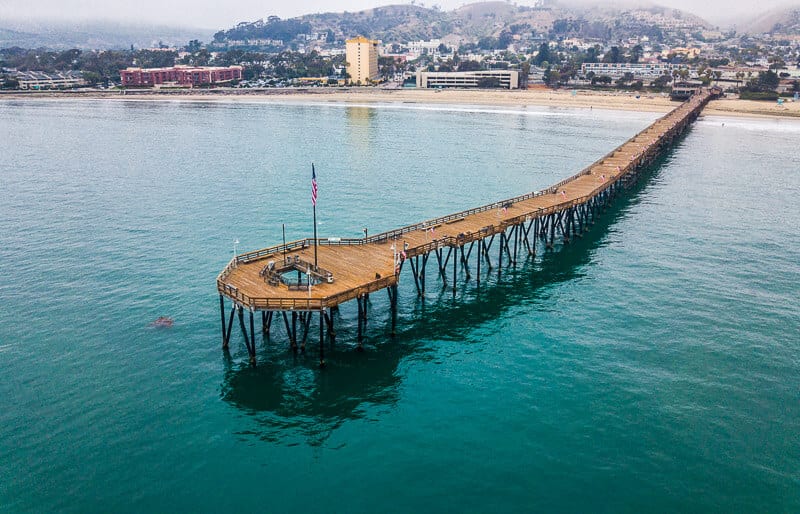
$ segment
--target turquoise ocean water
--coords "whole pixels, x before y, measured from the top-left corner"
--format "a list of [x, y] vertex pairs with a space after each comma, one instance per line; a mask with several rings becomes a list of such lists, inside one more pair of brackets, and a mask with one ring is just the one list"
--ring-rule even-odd
[[[430, 274], [427, 298], [418, 300], [409, 274], [401, 278], [399, 335], [390, 338], [387, 298], [373, 294], [366, 353], [355, 352], [355, 305], [342, 307], [336, 345], [326, 350], [329, 368], [319, 371], [314, 344], [307, 355], [292, 356], [279, 325], [268, 343], [257, 339], [259, 367], [250, 369], [241, 335], [235, 329], [230, 357], [221, 351], [216, 275], [232, 256], [234, 238], [242, 251], [280, 243], [283, 222], [289, 239], [310, 236], [310, 162], [318, 165], [320, 235], [357, 237], [365, 225], [373, 233], [542, 188], [574, 173], [652, 122], [656, 114], [530, 108], [478, 108], [400, 104], [379, 106], [111, 101], [0, 101], [0, 512], [797, 512], [800, 508], [800, 174], [795, 160], [800, 121], [703, 117], [649, 173], [648, 178], [576, 243], [510, 269], [487, 271], [479, 287], [461, 277], [455, 300]], [[162, 314], [176, 319], [171, 330], [148, 326]]]

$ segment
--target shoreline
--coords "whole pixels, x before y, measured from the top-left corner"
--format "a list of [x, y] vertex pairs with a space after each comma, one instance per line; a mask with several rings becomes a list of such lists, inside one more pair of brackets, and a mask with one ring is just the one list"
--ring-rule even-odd
[[[143, 91], [98, 91], [76, 92], [47, 91], [33, 92], [7, 92], [0, 94], [0, 99], [96, 99], [138, 101], [171, 101], [269, 103], [301, 102], [308, 103], [371, 104], [437, 104], [506, 107], [524, 107], [531, 106], [561, 108], [594, 109], [665, 113], [675, 108], [679, 104], [664, 94], [642, 93], [615, 91], [564, 90], [537, 89], [519, 90], [479, 90], [457, 89], [431, 90], [366, 88], [362, 89], [296, 88], [260, 90], [239, 90], [221, 89], [217, 90]], [[800, 118], [800, 102], [787, 101], [782, 105], [770, 102], [722, 98], [709, 103], [703, 113], [710, 115], [785, 118]]]

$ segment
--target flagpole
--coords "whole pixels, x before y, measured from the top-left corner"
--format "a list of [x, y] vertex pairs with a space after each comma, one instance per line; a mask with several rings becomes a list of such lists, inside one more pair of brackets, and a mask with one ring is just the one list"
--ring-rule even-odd
[[317, 234], [316, 211], [316, 184], [315, 171], [313, 161], [312, 164], [312, 179], [314, 182], [313, 187], [315, 188], [313, 202], [312, 201], [313, 209], [313, 220], [314, 254], [314, 264], [315, 272], [318, 268], [317, 251]]

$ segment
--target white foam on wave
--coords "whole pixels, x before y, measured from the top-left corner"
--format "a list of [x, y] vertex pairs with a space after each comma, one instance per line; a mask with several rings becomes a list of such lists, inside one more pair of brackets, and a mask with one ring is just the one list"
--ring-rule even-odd
[[716, 127], [742, 130], [756, 132], [773, 132], [785, 134], [791, 134], [795, 133], [800, 134], [800, 119], [773, 117], [775, 118], [749, 117], [731, 117], [715, 115], [702, 116], [697, 122], [700, 125], [706, 127]]

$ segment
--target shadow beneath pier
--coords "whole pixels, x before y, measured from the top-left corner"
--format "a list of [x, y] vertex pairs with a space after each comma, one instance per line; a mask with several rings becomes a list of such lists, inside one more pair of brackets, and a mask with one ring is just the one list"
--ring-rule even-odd
[[[334, 364], [331, 369], [321, 370], [317, 368], [318, 358], [316, 351], [296, 355], [286, 350], [282, 341], [278, 343], [282, 349], [260, 353], [261, 363], [255, 368], [243, 363], [235, 364], [228, 358], [221, 393], [222, 399], [251, 416], [257, 423], [250, 431], [240, 432], [241, 435], [254, 436], [267, 441], [279, 441], [292, 445], [303, 441], [312, 446], [321, 445], [335, 429], [348, 420], [363, 419], [377, 406], [392, 406], [398, 401], [401, 378], [397, 371], [400, 361], [414, 350], [413, 345], [384, 345], [379, 352], [337, 351], [326, 344], [326, 354]], [[271, 360], [265, 361], [265, 353]]]
[[[316, 344], [309, 345], [307, 354], [295, 355], [288, 351], [285, 339], [273, 324], [273, 337], [258, 345], [259, 367], [251, 368], [241, 356], [228, 357], [221, 388], [221, 398], [256, 421], [238, 435], [290, 445], [305, 444], [323, 446], [331, 433], [349, 420], [376, 418], [399, 401], [403, 375], [401, 364], [410, 357], [417, 359], [435, 358], [436, 348], [430, 344], [431, 339], [462, 341], [468, 333], [483, 324], [499, 318], [507, 311], [520, 305], [528, 305], [534, 311], [544, 304], [553, 286], [581, 277], [598, 249], [609, 244], [609, 228], [638, 202], [637, 196], [671, 157], [674, 148], [641, 173], [640, 180], [602, 214], [588, 232], [571, 243], [520, 262], [516, 268], [495, 269], [488, 273], [484, 270], [481, 284], [477, 287], [474, 277], [467, 283], [461, 271], [455, 300], [450, 289], [441, 289], [441, 281], [434, 281], [435, 267], [429, 270], [429, 291], [425, 301], [417, 298], [412, 279], [404, 275], [397, 335], [391, 338], [388, 299], [383, 295], [373, 295], [371, 317], [365, 340], [366, 352], [355, 352], [355, 314], [345, 305], [337, 319], [338, 343], [326, 342], [325, 351], [329, 366], [323, 370], [318, 369], [318, 352]], [[317, 333], [312, 322], [311, 334]]]

